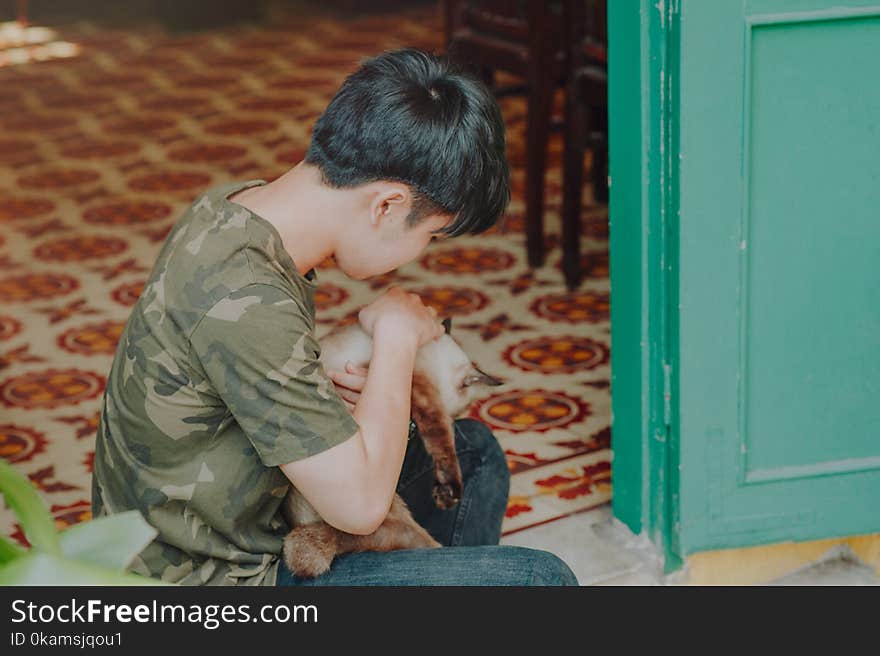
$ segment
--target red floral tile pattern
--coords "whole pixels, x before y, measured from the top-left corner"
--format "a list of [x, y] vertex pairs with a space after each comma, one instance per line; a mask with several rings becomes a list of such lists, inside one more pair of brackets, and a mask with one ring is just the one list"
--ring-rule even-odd
[[231, 145], [210, 144], [208, 145], [195, 145], [182, 147], [171, 150], [168, 154], [168, 158], [173, 161], [178, 161], [191, 163], [198, 162], [222, 162], [237, 159], [247, 154], [247, 148], [239, 146]]
[[96, 171], [83, 169], [55, 169], [33, 174], [23, 175], [18, 179], [18, 183], [21, 188], [31, 190], [44, 190], [74, 186], [93, 182], [99, 179], [101, 174]]
[[119, 238], [88, 235], [59, 239], [44, 243], [34, 249], [33, 254], [36, 259], [49, 262], [67, 262], [82, 261], [107, 257], [119, 254], [128, 249], [128, 242]]
[[610, 303], [609, 294], [585, 291], [560, 294], [551, 294], [537, 298], [530, 306], [530, 310], [539, 317], [555, 322], [562, 322], [573, 323], [609, 321]]
[[[62, 37], [85, 46], [81, 57], [0, 70], [0, 178], [0, 453], [37, 486], [61, 528], [90, 517], [88, 496], [102, 391], [120, 333], [163, 243], [178, 216], [200, 192], [216, 184], [259, 178], [271, 181], [304, 158], [313, 124], [341, 81], [363, 57], [403, 44], [440, 50], [443, 24], [438, 10], [426, 8], [336, 22], [301, 15], [265, 28], [232, 28], [182, 36], [147, 27], [82, 31], [64, 27]], [[466, 413], [490, 423], [507, 456], [513, 479], [504, 531], [509, 533], [607, 502], [610, 498], [610, 410], [608, 350], [607, 209], [586, 203], [582, 221], [585, 286], [566, 292], [559, 263], [560, 134], [551, 135], [546, 188], [547, 266], [529, 270], [524, 258], [524, 100], [511, 95], [500, 101], [508, 128], [513, 198], [505, 218], [484, 234], [433, 243], [418, 261], [368, 281], [349, 280], [331, 261], [320, 264], [316, 299], [318, 336], [337, 323], [357, 322], [357, 309], [393, 284], [417, 293], [442, 316], [454, 317], [452, 331], [481, 368], [507, 381], [502, 387], [488, 388]], [[0, 532], [24, 540], [9, 511], [0, 506]]]
[[36, 455], [44, 451], [47, 444], [47, 441], [44, 434], [27, 427], [7, 424], [0, 426], [0, 456], [8, 462], [15, 464], [29, 461]]
[[[66, 505], [54, 504], [49, 508], [55, 524], [56, 530], [60, 531], [75, 524], [91, 519], [91, 502], [83, 499]], [[11, 537], [26, 546], [30, 546], [19, 525], [15, 524]]]
[[563, 428], [582, 419], [590, 413], [590, 407], [585, 401], [561, 392], [551, 392], [539, 389], [526, 391], [516, 390], [495, 394], [477, 403], [472, 407], [471, 416], [495, 428], [515, 432], [523, 431], [542, 432], [556, 428]]
[[610, 356], [609, 350], [604, 344], [588, 338], [566, 335], [525, 340], [509, 347], [503, 355], [506, 362], [525, 371], [535, 371], [545, 373], [570, 373], [592, 369], [600, 365], [607, 364]]
[[128, 155], [138, 152], [141, 147], [139, 143], [128, 141], [84, 140], [80, 140], [79, 142], [61, 149], [61, 154], [66, 157], [74, 159], [106, 159]]
[[22, 328], [22, 324], [13, 317], [7, 316], [0, 316], [0, 340], [6, 340], [10, 339], [20, 332]]
[[78, 288], [80, 283], [76, 278], [63, 274], [24, 274], [24, 275], [6, 278], [0, 278], [0, 301], [8, 302], [50, 298], [65, 295]]
[[474, 288], [446, 286], [448, 287], [433, 287], [423, 288], [412, 290], [419, 295], [423, 303], [436, 309], [439, 316], [444, 317], [466, 315], [482, 309], [489, 304], [489, 297]]
[[88, 223], [103, 225], [137, 225], [145, 223], [149, 223], [166, 218], [173, 212], [173, 208], [166, 203], [142, 201], [123, 201], [115, 203], [103, 204], [92, 208], [84, 212], [82, 216], [84, 221]]
[[0, 222], [4, 221], [31, 218], [47, 214], [53, 211], [56, 207], [55, 203], [43, 198], [4, 198], [0, 197]]
[[461, 247], [459, 248], [450, 248], [440, 252], [429, 253], [421, 259], [421, 264], [425, 269], [439, 273], [480, 274], [506, 270], [513, 266], [515, 259], [511, 253], [501, 250], [476, 247]]
[[104, 377], [92, 372], [73, 369], [69, 370], [46, 370], [15, 376], [0, 382], [0, 403], [8, 407], [16, 407], [28, 409], [41, 408], [53, 408], [64, 405], [73, 405], [85, 400], [95, 398], [103, 391], [105, 383]]
[[127, 283], [119, 286], [112, 290], [111, 295], [116, 302], [122, 305], [130, 307], [134, 305], [142, 292], [146, 281], [138, 281], [131, 283]]
[[107, 321], [99, 324], [90, 324], [69, 329], [61, 334], [57, 339], [58, 346], [68, 352], [86, 355], [108, 354], [112, 355], [116, 351], [116, 346], [124, 328], [124, 322], [114, 321]]
[[135, 177], [129, 181], [129, 186], [132, 190], [148, 192], [178, 191], [204, 188], [211, 184], [211, 176], [205, 174], [192, 172], [169, 172], [167, 173], [158, 173]]
[[330, 283], [325, 283], [320, 285], [316, 291], [315, 298], [315, 303], [317, 310], [326, 310], [342, 304], [350, 295], [344, 288]]

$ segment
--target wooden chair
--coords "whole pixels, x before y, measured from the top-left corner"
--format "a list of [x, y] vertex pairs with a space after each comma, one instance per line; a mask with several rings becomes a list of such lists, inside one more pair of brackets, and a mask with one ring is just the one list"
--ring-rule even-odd
[[564, 48], [561, 3], [547, 0], [444, 0], [445, 32], [447, 40], [447, 51], [451, 58], [478, 74], [492, 87], [494, 71], [504, 71], [524, 79], [527, 98], [526, 151], [526, 235], [528, 263], [535, 268], [544, 263], [543, 207], [547, 144], [551, 125], [551, 106], [554, 89], [564, 81], [567, 53]]
[[607, 168], [607, 63], [606, 12], [605, 0], [566, 0], [566, 24], [569, 31], [568, 39], [570, 68], [567, 82], [564, 127], [562, 228], [563, 270], [568, 289], [575, 289], [581, 281], [580, 251], [584, 156], [587, 149], [592, 151], [591, 177], [594, 200], [604, 203], [608, 201]]

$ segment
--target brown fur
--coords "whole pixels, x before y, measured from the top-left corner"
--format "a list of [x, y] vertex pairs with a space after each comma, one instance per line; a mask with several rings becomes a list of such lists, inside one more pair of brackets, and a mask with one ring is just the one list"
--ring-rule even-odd
[[[294, 527], [284, 540], [283, 555], [290, 570], [300, 577], [315, 577], [327, 571], [336, 556], [346, 553], [369, 551], [382, 552], [401, 549], [434, 548], [441, 546], [415, 521], [401, 496], [395, 495], [388, 514], [378, 529], [369, 535], [354, 535], [339, 530], [322, 521]], [[438, 508], [448, 509], [458, 503], [462, 490], [462, 478], [454, 443], [453, 420], [442, 412], [437, 389], [426, 376], [414, 372], [411, 405], [411, 410], [428, 453], [435, 459], [435, 481], [433, 497]]]
[[[315, 577], [327, 571], [337, 555], [356, 552], [425, 548], [435, 548], [441, 546], [414, 519], [402, 498], [395, 494], [388, 514], [378, 529], [367, 536], [349, 534], [339, 530], [320, 520], [315, 513], [305, 514], [302, 525], [297, 523], [293, 505], [286, 506], [294, 527], [286, 537], [283, 546], [283, 556], [289, 569], [300, 577]], [[437, 507], [443, 509], [451, 508], [459, 502], [463, 488], [462, 476], [455, 446], [453, 417], [449, 414], [461, 411], [468, 399], [469, 388], [474, 385], [498, 385], [502, 382], [482, 372], [471, 364], [471, 372], [464, 372], [464, 378], [454, 380], [439, 378], [447, 381], [449, 395], [456, 399], [457, 407], [445, 407], [442, 394], [428, 372], [415, 369], [412, 380], [411, 413], [417, 425], [426, 450], [435, 460], [435, 481], [432, 496]], [[465, 358], [454, 341], [447, 343]], [[447, 364], [446, 358], [438, 358], [436, 362]], [[450, 325], [448, 319], [444, 324], [449, 333]]]
[[461, 497], [462, 489], [462, 477], [455, 447], [453, 422], [452, 418], [444, 414], [438, 392], [434, 384], [424, 374], [413, 372], [411, 411], [427, 451], [434, 458], [435, 468], [435, 483], [432, 494], [438, 508], [447, 509], [457, 504]]
[[369, 551], [384, 552], [403, 549], [434, 548], [441, 546], [414, 519], [402, 498], [395, 494], [388, 516], [376, 531], [368, 535], [354, 535], [339, 530], [322, 521], [296, 527], [285, 538], [283, 550], [285, 561], [291, 571], [301, 577], [315, 577], [327, 571], [336, 556], [346, 553]]

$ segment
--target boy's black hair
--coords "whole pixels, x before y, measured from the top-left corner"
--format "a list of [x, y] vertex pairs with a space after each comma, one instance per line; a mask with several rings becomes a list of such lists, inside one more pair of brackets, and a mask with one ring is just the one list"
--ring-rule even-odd
[[483, 83], [453, 67], [448, 60], [412, 48], [387, 52], [365, 61], [359, 69], [348, 77], [316, 123], [305, 161], [320, 168], [325, 183], [334, 188], [349, 188], [374, 181], [389, 180], [408, 184], [414, 195], [413, 208], [406, 220], [410, 226], [431, 214], [453, 214], [454, 220], [440, 231], [451, 237], [466, 233], [477, 234], [493, 226], [509, 203], [509, 171], [505, 153], [505, 134], [503, 118], [495, 98]]

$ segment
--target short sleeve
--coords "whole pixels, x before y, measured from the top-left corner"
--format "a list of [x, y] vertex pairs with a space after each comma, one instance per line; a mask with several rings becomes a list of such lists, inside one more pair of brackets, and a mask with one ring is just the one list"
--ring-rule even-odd
[[320, 347], [311, 330], [310, 322], [299, 304], [284, 290], [268, 284], [253, 284], [231, 293], [216, 303], [204, 316], [190, 337], [192, 353], [199, 362], [211, 385], [250, 440], [265, 465], [275, 466], [312, 456], [345, 441], [360, 429], [319, 362]]

